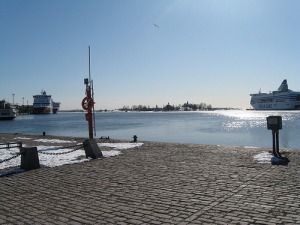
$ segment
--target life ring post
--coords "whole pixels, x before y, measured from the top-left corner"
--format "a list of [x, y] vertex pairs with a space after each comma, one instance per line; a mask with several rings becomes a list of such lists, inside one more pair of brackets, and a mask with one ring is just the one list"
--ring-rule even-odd
[[89, 133], [89, 138], [92, 139], [93, 139], [93, 130], [94, 126], [93, 121], [93, 111], [95, 102], [94, 101], [92, 97], [92, 87], [91, 89], [92, 82], [87, 78], [84, 79], [84, 83], [86, 86], [86, 97], [84, 97], [81, 103], [82, 108], [88, 112], [85, 115], [86, 121], [88, 121]]
[[89, 138], [92, 139], [94, 134], [96, 135], [95, 122], [94, 103], [95, 105], [94, 98], [94, 93], [93, 82], [91, 78], [90, 63], [90, 45], [89, 47], [89, 77], [84, 79], [84, 83], [86, 87], [86, 92], [85, 90], [86, 97], [84, 97], [81, 103], [83, 109], [87, 111], [87, 114], [85, 115], [87, 122], [88, 120], [89, 134]]

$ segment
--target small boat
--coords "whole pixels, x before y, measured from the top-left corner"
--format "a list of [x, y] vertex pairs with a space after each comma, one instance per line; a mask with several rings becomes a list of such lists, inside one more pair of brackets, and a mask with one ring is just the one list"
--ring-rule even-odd
[[281, 84], [277, 91], [273, 91], [269, 93], [261, 93], [259, 90], [259, 93], [255, 94], [250, 94], [251, 98], [251, 99], [250, 103], [254, 110], [295, 110], [300, 109], [300, 92], [293, 91], [289, 89], [288, 88], [287, 80], [285, 78]]
[[12, 108], [11, 107], [10, 103], [6, 102], [5, 100], [1, 100], [0, 103], [0, 120], [12, 120], [16, 118], [16, 113], [14, 109]]
[[60, 103], [58, 102], [53, 102], [51, 95], [47, 95], [46, 93], [47, 92], [42, 90], [41, 94], [39, 95], [34, 95], [33, 97], [34, 99], [32, 111], [33, 114], [48, 114], [57, 113], [58, 110], [60, 106]]

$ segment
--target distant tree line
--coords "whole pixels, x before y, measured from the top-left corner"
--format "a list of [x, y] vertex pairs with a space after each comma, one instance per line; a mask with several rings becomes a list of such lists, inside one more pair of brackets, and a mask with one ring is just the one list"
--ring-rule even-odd
[[176, 105], [170, 105], [169, 103], [166, 105], [162, 107], [157, 107], [159, 106], [153, 107], [152, 107], [144, 105], [134, 105], [130, 107], [125, 105], [121, 108], [117, 110], [124, 111], [196, 111], [201, 110], [199, 111], [211, 110], [213, 109], [211, 105], [210, 104], [202, 103], [198, 104], [188, 103], [187, 101], [187, 103]]

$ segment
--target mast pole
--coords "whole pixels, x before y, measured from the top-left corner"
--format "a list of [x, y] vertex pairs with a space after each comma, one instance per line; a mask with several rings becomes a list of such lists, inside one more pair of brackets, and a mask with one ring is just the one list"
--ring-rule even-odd
[[82, 108], [85, 110], [87, 110], [87, 112], [85, 115], [88, 122], [89, 138], [92, 139], [93, 139], [94, 132], [96, 136], [95, 122], [94, 103], [95, 103], [94, 100], [93, 82], [91, 79], [90, 60], [90, 45], [89, 48], [89, 78], [84, 79], [84, 83], [86, 86], [86, 96], [82, 101]]
[[[88, 108], [87, 118], [88, 122], [89, 132], [89, 138], [92, 139], [93, 137], [93, 117], [92, 119], [93, 115], [92, 108]], [[90, 45], [89, 48], [89, 78], [87, 86], [87, 97], [91, 99], [93, 99], [91, 86], [92, 80], [91, 82], [90, 67]]]
[[[95, 118], [95, 116], [94, 105], [94, 103], [90, 113], [91, 117], [89, 123], [90, 124], [89, 127], [90, 133], [93, 133], [89, 135], [92, 136], [93, 136], [93, 134], [96, 136]], [[89, 48], [89, 84], [91, 93], [90, 93], [93, 100], [94, 98], [94, 94], [93, 81], [91, 79], [91, 54], [90, 45]]]
[[89, 81], [91, 81], [91, 75], [90, 62], [90, 45], [89, 47]]

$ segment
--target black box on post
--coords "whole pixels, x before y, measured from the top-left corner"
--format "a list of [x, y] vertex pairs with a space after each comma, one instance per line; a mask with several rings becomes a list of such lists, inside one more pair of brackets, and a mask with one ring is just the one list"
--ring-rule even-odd
[[267, 129], [272, 130], [278, 130], [282, 129], [282, 117], [280, 116], [271, 116], [267, 117]]

